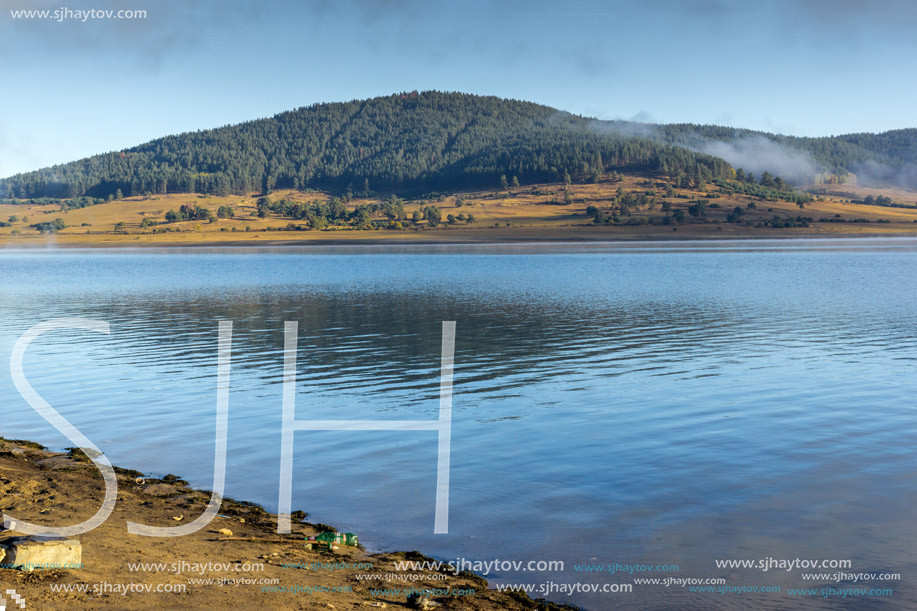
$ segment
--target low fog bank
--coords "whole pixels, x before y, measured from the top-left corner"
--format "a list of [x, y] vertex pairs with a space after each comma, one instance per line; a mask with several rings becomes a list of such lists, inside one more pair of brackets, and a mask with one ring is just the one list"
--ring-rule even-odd
[[[606, 121], [595, 120], [590, 123], [590, 129], [599, 133], [613, 134], [625, 137], [639, 137], [673, 144], [697, 152], [722, 158], [736, 168], [741, 168], [759, 177], [764, 171], [779, 176], [789, 183], [798, 186], [814, 183], [819, 175], [829, 174], [835, 171], [816, 160], [809, 152], [761, 134], [737, 129], [730, 132], [730, 128], [710, 126], [696, 126], [698, 131], [681, 130], [684, 126], [679, 126], [674, 130], [666, 128], [676, 127], [622, 120]], [[848, 167], [847, 171], [857, 175], [857, 183], [878, 186], [894, 186], [917, 190], [917, 162], [903, 165], [890, 165], [877, 159], [858, 163]], [[719, 132], [720, 137], [707, 137], [702, 131]]]

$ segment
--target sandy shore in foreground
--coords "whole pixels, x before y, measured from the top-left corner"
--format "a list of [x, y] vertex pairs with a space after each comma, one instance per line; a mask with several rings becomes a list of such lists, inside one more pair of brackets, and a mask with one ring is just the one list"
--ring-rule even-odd
[[[56, 610], [89, 609], [268, 609], [272, 610], [410, 608], [407, 593], [392, 594], [392, 589], [436, 589], [431, 598], [437, 609], [519, 610], [528, 609], [560, 610], [572, 608], [533, 601], [524, 595], [500, 593], [488, 589], [486, 581], [477, 575], [394, 570], [396, 561], [425, 559], [419, 552], [368, 553], [360, 548], [343, 546], [333, 551], [307, 549], [303, 537], [317, 534], [325, 525], [295, 522], [292, 535], [276, 535], [276, 517], [249, 503], [224, 500], [219, 516], [198, 532], [183, 537], [155, 538], [127, 534], [126, 520], [163, 528], [189, 522], [201, 514], [209, 499], [209, 492], [195, 490], [173, 475], [155, 480], [135, 471], [117, 468], [118, 502], [106, 523], [77, 537], [82, 547], [82, 569], [40, 569], [29, 572], [12, 568], [0, 568], [3, 590], [14, 589], [27, 603], [26, 609]], [[80, 453], [51, 452], [31, 442], [0, 439], [0, 510], [18, 519], [49, 526], [65, 526], [81, 522], [96, 512], [104, 496], [104, 483], [98, 469]], [[22, 535], [13, 530], [0, 532], [0, 545]], [[463, 595], [441, 595], [448, 588]], [[144, 570], [138, 563], [159, 564]], [[386, 588], [388, 593], [371, 591]], [[400, 580], [396, 575], [412, 575]]]

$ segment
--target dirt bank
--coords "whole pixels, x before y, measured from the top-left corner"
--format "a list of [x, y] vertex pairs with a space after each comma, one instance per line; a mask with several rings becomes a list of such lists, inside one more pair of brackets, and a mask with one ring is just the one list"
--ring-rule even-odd
[[[271, 610], [413, 608], [404, 590], [434, 590], [431, 599], [437, 609], [556, 610], [572, 608], [534, 601], [524, 596], [488, 590], [486, 580], [468, 573], [396, 570], [395, 561], [426, 559], [418, 552], [370, 554], [359, 548], [343, 546], [336, 550], [308, 549], [304, 537], [324, 530], [323, 526], [295, 520], [293, 536], [276, 535], [276, 517], [249, 503], [224, 500], [219, 516], [199, 532], [182, 537], [154, 538], [128, 534], [125, 521], [167, 527], [189, 522], [204, 512], [210, 493], [192, 489], [175, 475], [153, 480], [136, 471], [117, 469], [118, 499], [114, 511], [103, 525], [78, 537], [82, 550], [82, 568], [45, 568], [29, 571], [0, 567], [0, 583], [5, 591], [12, 589], [26, 601], [26, 610], [119, 609], [267, 609]], [[0, 439], [0, 511], [17, 519], [49, 526], [65, 526], [82, 522], [97, 511], [104, 496], [104, 483], [98, 470], [81, 452], [55, 453], [29, 442]], [[22, 533], [7, 530], [0, 533], [0, 544], [8, 544]], [[15, 608], [7, 593], [7, 609]]]

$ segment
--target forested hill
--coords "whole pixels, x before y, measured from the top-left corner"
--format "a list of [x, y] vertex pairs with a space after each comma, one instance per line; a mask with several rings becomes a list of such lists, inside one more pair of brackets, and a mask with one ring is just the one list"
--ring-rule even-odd
[[681, 124], [659, 126], [589, 119], [532, 103], [458, 93], [414, 92], [360, 101], [320, 104], [237, 125], [161, 138], [139, 146], [0, 180], [0, 198], [71, 198], [84, 195], [103, 198], [151, 193], [200, 192], [220, 195], [286, 188], [366, 191], [431, 191], [496, 187], [503, 180], [527, 183], [594, 177], [606, 171], [651, 170], [672, 176], [704, 181], [732, 175], [731, 165], [760, 173], [763, 169], [791, 180], [809, 181], [816, 173], [855, 173], [877, 182], [917, 187], [917, 129], [821, 138], [800, 138], [724, 127]]
[[533, 103], [456, 93], [417, 92], [352, 102], [320, 104], [237, 125], [166, 137], [123, 151], [109, 153], [12, 177], [0, 182], [0, 197], [58, 197], [126, 195], [173, 192], [244, 193], [280, 188], [363, 189], [382, 190], [422, 189], [428, 191], [496, 186], [502, 178], [530, 183], [596, 174], [608, 170], [647, 169], [708, 179], [726, 176], [732, 170], [725, 161], [654, 140], [596, 130], [593, 121]]

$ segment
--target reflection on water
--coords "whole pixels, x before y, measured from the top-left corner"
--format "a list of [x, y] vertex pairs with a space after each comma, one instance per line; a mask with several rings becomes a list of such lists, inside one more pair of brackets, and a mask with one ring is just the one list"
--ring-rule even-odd
[[[240, 251], [44, 252], [11, 251], [0, 254], [1, 359], [5, 361], [20, 332], [53, 316], [84, 317], [109, 321], [112, 335], [60, 331], [35, 342], [24, 367], [34, 387], [119, 464], [153, 473], [178, 472], [200, 487], [211, 484], [218, 320], [234, 321], [227, 494], [277, 507], [284, 320], [300, 321], [297, 416], [301, 419], [436, 419], [441, 320], [457, 321], [450, 534], [433, 536], [436, 447], [434, 432], [297, 432], [293, 507], [308, 510], [313, 519], [356, 531], [370, 547], [420, 549], [444, 558], [561, 559], [568, 563], [563, 575], [498, 575], [498, 581], [628, 582], [620, 577], [572, 572], [573, 563], [679, 563], [681, 577], [728, 577], [730, 584], [802, 586], [798, 575], [716, 569], [715, 558], [851, 558], [856, 570], [901, 572], [893, 602], [798, 600], [770, 595], [710, 596], [675, 587], [639, 587], [626, 599], [599, 595], [553, 596], [600, 609], [624, 602], [634, 608], [895, 608], [916, 604], [912, 547], [917, 436], [917, 244], [909, 239], [442, 247], [339, 247]], [[59, 448], [69, 444], [25, 405], [5, 372], [0, 378], [4, 437], [31, 438]]]

